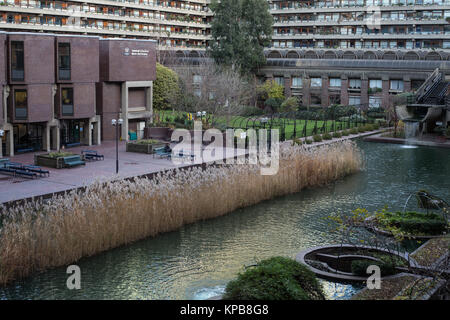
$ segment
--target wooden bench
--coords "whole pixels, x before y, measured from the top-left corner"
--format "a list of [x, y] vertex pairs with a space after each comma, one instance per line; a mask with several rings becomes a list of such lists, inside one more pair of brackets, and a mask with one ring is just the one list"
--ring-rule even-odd
[[32, 172], [37, 173], [41, 176], [49, 176], [50, 174], [51, 173], [47, 170], [45, 170], [38, 166], [28, 165], [24, 165], [23, 168], [28, 171]]
[[17, 149], [16, 153], [20, 153], [31, 152], [35, 150], [32, 148], [20, 148], [22, 149]]
[[171, 149], [166, 147], [158, 147], [160, 148], [156, 148], [155, 147], [153, 157], [155, 157], [155, 155], [161, 156], [159, 157], [162, 158], [166, 157], [170, 158], [171, 154]]
[[79, 165], [84, 165], [86, 164], [85, 161], [82, 161], [80, 156], [79, 155], [75, 155], [73, 156], [69, 156], [63, 157], [64, 166], [69, 167], [73, 167]]
[[96, 152], [98, 151], [92, 150], [82, 150], [82, 154], [84, 154], [85, 159], [88, 160], [104, 160], [104, 155], [101, 155]]
[[14, 175], [15, 176], [20, 175], [33, 178], [37, 177], [37, 173], [26, 171], [27, 170], [16, 169], [9, 167], [3, 167], [5, 168], [0, 168], [0, 172], [5, 173], [10, 173]]

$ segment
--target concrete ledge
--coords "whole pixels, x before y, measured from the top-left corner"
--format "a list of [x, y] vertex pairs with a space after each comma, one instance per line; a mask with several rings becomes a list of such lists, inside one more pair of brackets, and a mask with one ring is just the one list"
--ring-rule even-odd
[[406, 140], [406, 139], [387, 137], [383, 137], [381, 133], [368, 137], [366, 137], [362, 140], [370, 142], [388, 143], [399, 144], [411, 145], [424, 146], [435, 147], [450, 148], [450, 140], [447, 139], [446, 141], [440, 142], [431, 141], [414, 139], [410, 139]]

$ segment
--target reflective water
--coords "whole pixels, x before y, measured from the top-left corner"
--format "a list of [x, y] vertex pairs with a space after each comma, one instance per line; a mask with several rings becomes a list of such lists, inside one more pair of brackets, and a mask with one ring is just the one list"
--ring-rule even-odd
[[[387, 205], [400, 210], [411, 192], [423, 189], [450, 201], [450, 150], [422, 147], [407, 149], [397, 145], [357, 142], [365, 153], [367, 170], [325, 187], [304, 191], [236, 211], [226, 216], [185, 226], [179, 230], [112, 250], [77, 262], [82, 271], [81, 290], [67, 290], [66, 285], [66, 268], [57, 268], [16, 283], [0, 290], [0, 299], [205, 299], [222, 293], [227, 282], [235, 277], [246, 265], [253, 264], [256, 260], [278, 255], [293, 257], [301, 250], [313, 246], [336, 242], [338, 237], [329, 232], [329, 226], [325, 218], [333, 212], [347, 212], [357, 207], [364, 207], [372, 210]], [[334, 299], [347, 298], [359, 289], [352, 286], [322, 281], [329, 298]]]

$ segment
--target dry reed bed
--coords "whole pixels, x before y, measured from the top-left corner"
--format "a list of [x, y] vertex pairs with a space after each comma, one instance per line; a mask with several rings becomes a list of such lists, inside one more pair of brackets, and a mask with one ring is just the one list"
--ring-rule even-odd
[[274, 197], [297, 192], [306, 187], [319, 186], [360, 170], [362, 166], [361, 152], [351, 141], [320, 147], [307, 149], [303, 147], [280, 146], [280, 167], [278, 173], [272, 176], [262, 176], [257, 165], [208, 166], [205, 170], [194, 168], [156, 175], [153, 179], [141, 178], [133, 182], [125, 180], [93, 183], [84, 192], [73, 191], [63, 196], [55, 196], [49, 202], [31, 201], [18, 207], [1, 210], [3, 226], [0, 230], [0, 285], [45, 269], [69, 264], [81, 258], [160, 233], [174, 230], [188, 223], [220, 216], [242, 207], [249, 206]]

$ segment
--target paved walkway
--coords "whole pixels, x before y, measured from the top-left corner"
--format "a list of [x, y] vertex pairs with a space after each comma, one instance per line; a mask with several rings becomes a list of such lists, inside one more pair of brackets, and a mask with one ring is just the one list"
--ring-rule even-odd
[[[4, 174], [0, 174], [0, 203], [17, 200], [50, 193], [68, 190], [84, 186], [100, 179], [108, 179], [116, 177], [116, 150], [114, 141], [104, 141], [101, 146], [79, 147], [71, 148], [65, 150], [75, 153], [80, 154], [83, 149], [96, 150], [99, 154], [103, 154], [105, 158], [103, 161], [87, 161], [85, 166], [81, 166], [65, 169], [45, 168], [50, 171], [50, 176], [36, 179], [14, 177]], [[176, 165], [171, 161], [165, 158], [163, 159], [148, 154], [125, 152], [126, 142], [119, 142], [119, 178], [127, 178], [180, 167], [192, 165], [192, 163], [180, 164]], [[18, 162], [24, 164], [34, 164], [34, 153], [27, 153], [8, 158], [13, 162]], [[244, 154], [246, 150], [238, 149], [235, 154]], [[38, 154], [45, 153], [40, 151]]]
[[[0, 173], [0, 203], [2, 203], [59, 192], [81, 187], [92, 183], [97, 180], [106, 179], [110, 179], [115, 177], [124, 178], [129, 178], [180, 167], [190, 166], [192, 163], [181, 164], [177, 165], [167, 159], [161, 159], [152, 155], [138, 153], [126, 152], [126, 142], [119, 142], [119, 176], [115, 175], [116, 165], [116, 150], [114, 141], [103, 141], [101, 146], [79, 147], [72, 148], [65, 150], [71, 152], [80, 154], [83, 149], [95, 150], [106, 157], [103, 161], [90, 161], [86, 162], [86, 166], [79, 166], [74, 168], [62, 169], [47, 168], [50, 172], [50, 176], [43, 178], [33, 179], [14, 177]], [[310, 147], [328, 144], [369, 135], [381, 132], [379, 131], [373, 131], [348, 136], [337, 139], [321, 141], [307, 146]], [[25, 164], [34, 164], [34, 153], [20, 154], [10, 158], [10, 161]], [[224, 149], [224, 156], [227, 151], [229, 155], [242, 155], [247, 152], [242, 149]], [[292, 144], [291, 140], [284, 143]], [[189, 144], [185, 149], [189, 149]], [[46, 152], [39, 152], [38, 154]]]

